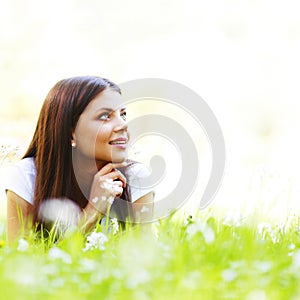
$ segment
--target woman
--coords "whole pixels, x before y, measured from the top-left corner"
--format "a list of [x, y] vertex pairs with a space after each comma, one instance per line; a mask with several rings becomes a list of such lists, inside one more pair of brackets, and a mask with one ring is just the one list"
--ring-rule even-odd
[[[135, 218], [137, 210], [147, 211], [148, 217], [152, 210], [153, 200], [153, 194], [150, 190], [138, 188], [136, 184], [132, 187], [127, 181], [129, 177], [138, 182], [140, 177], [148, 176], [145, 168], [140, 164], [126, 160], [126, 149], [129, 137], [126, 120], [126, 108], [124, 107], [119, 87], [111, 81], [99, 77], [85, 76], [65, 79], [58, 82], [49, 92], [42, 107], [33, 138], [25, 155], [14, 167], [11, 175], [6, 185], [8, 238], [10, 242], [14, 240], [22, 234], [26, 234], [34, 225], [44, 223], [42, 209], [44, 203], [59, 199], [65, 202], [69, 199], [79, 207], [79, 212], [74, 222], [85, 232], [92, 230], [110, 209], [112, 203], [116, 206], [115, 215], [123, 220], [127, 217]], [[133, 204], [125, 211], [124, 202]]]

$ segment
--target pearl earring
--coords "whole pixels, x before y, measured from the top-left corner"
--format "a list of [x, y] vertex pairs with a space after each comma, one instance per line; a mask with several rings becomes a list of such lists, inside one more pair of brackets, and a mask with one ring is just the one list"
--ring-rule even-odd
[[76, 142], [74, 141], [72, 141], [71, 146], [75, 148], [76, 146]]

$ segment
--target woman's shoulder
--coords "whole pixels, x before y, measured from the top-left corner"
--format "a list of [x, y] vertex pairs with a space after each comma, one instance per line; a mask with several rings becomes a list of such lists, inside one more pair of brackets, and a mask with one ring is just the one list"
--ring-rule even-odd
[[14, 167], [24, 171], [25, 172], [31, 173], [35, 173], [36, 171], [34, 159], [33, 157], [28, 157], [24, 158], [15, 163], [13, 166]]
[[8, 173], [6, 178], [4, 181], [4, 189], [12, 191], [24, 199], [28, 202], [32, 204], [33, 203], [34, 183], [35, 185], [36, 172], [34, 158], [30, 157], [19, 160], [8, 169]]
[[151, 184], [150, 179], [151, 172], [149, 170], [144, 164], [136, 161], [128, 161], [126, 168], [125, 175], [126, 173], [127, 184], [129, 185], [131, 193], [131, 201], [134, 202], [140, 198], [141, 197], [149, 193], [155, 193], [154, 188]]
[[146, 165], [140, 162], [134, 161], [129, 161], [125, 169], [126, 179], [127, 177], [127, 183], [132, 187], [145, 188], [145, 186], [149, 187], [149, 181], [151, 176], [151, 172], [150, 171]]
[[24, 158], [8, 166], [8, 175], [13, 178], [23, 176], [21, 177], [35, 176], [36, 174], [36, 170], [35, 166], [34, 159], [33, 157], [27, 157], [29, 158]]

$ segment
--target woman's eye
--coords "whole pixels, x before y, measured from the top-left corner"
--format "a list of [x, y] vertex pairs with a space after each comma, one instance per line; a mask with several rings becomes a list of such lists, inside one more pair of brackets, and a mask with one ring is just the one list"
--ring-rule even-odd
[[121, 115], [124, 120], [126, 120], [126, 116], [127, 114], [125, 110], [124, 113], [123, 111]]
[[100, 115], [99, 118], [101, 120], [108, 120], [110, 116], [109, 113], [104, 113]]

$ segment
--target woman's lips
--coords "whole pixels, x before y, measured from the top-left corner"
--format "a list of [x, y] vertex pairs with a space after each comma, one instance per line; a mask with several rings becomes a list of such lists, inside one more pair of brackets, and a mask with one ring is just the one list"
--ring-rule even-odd
[[115, 147], [122, 148], [126, 148], [128, 139], [126, 138], [121, 137], [123, 138], [118, 138], [113, 140], [109, 142], [109, 144]]

